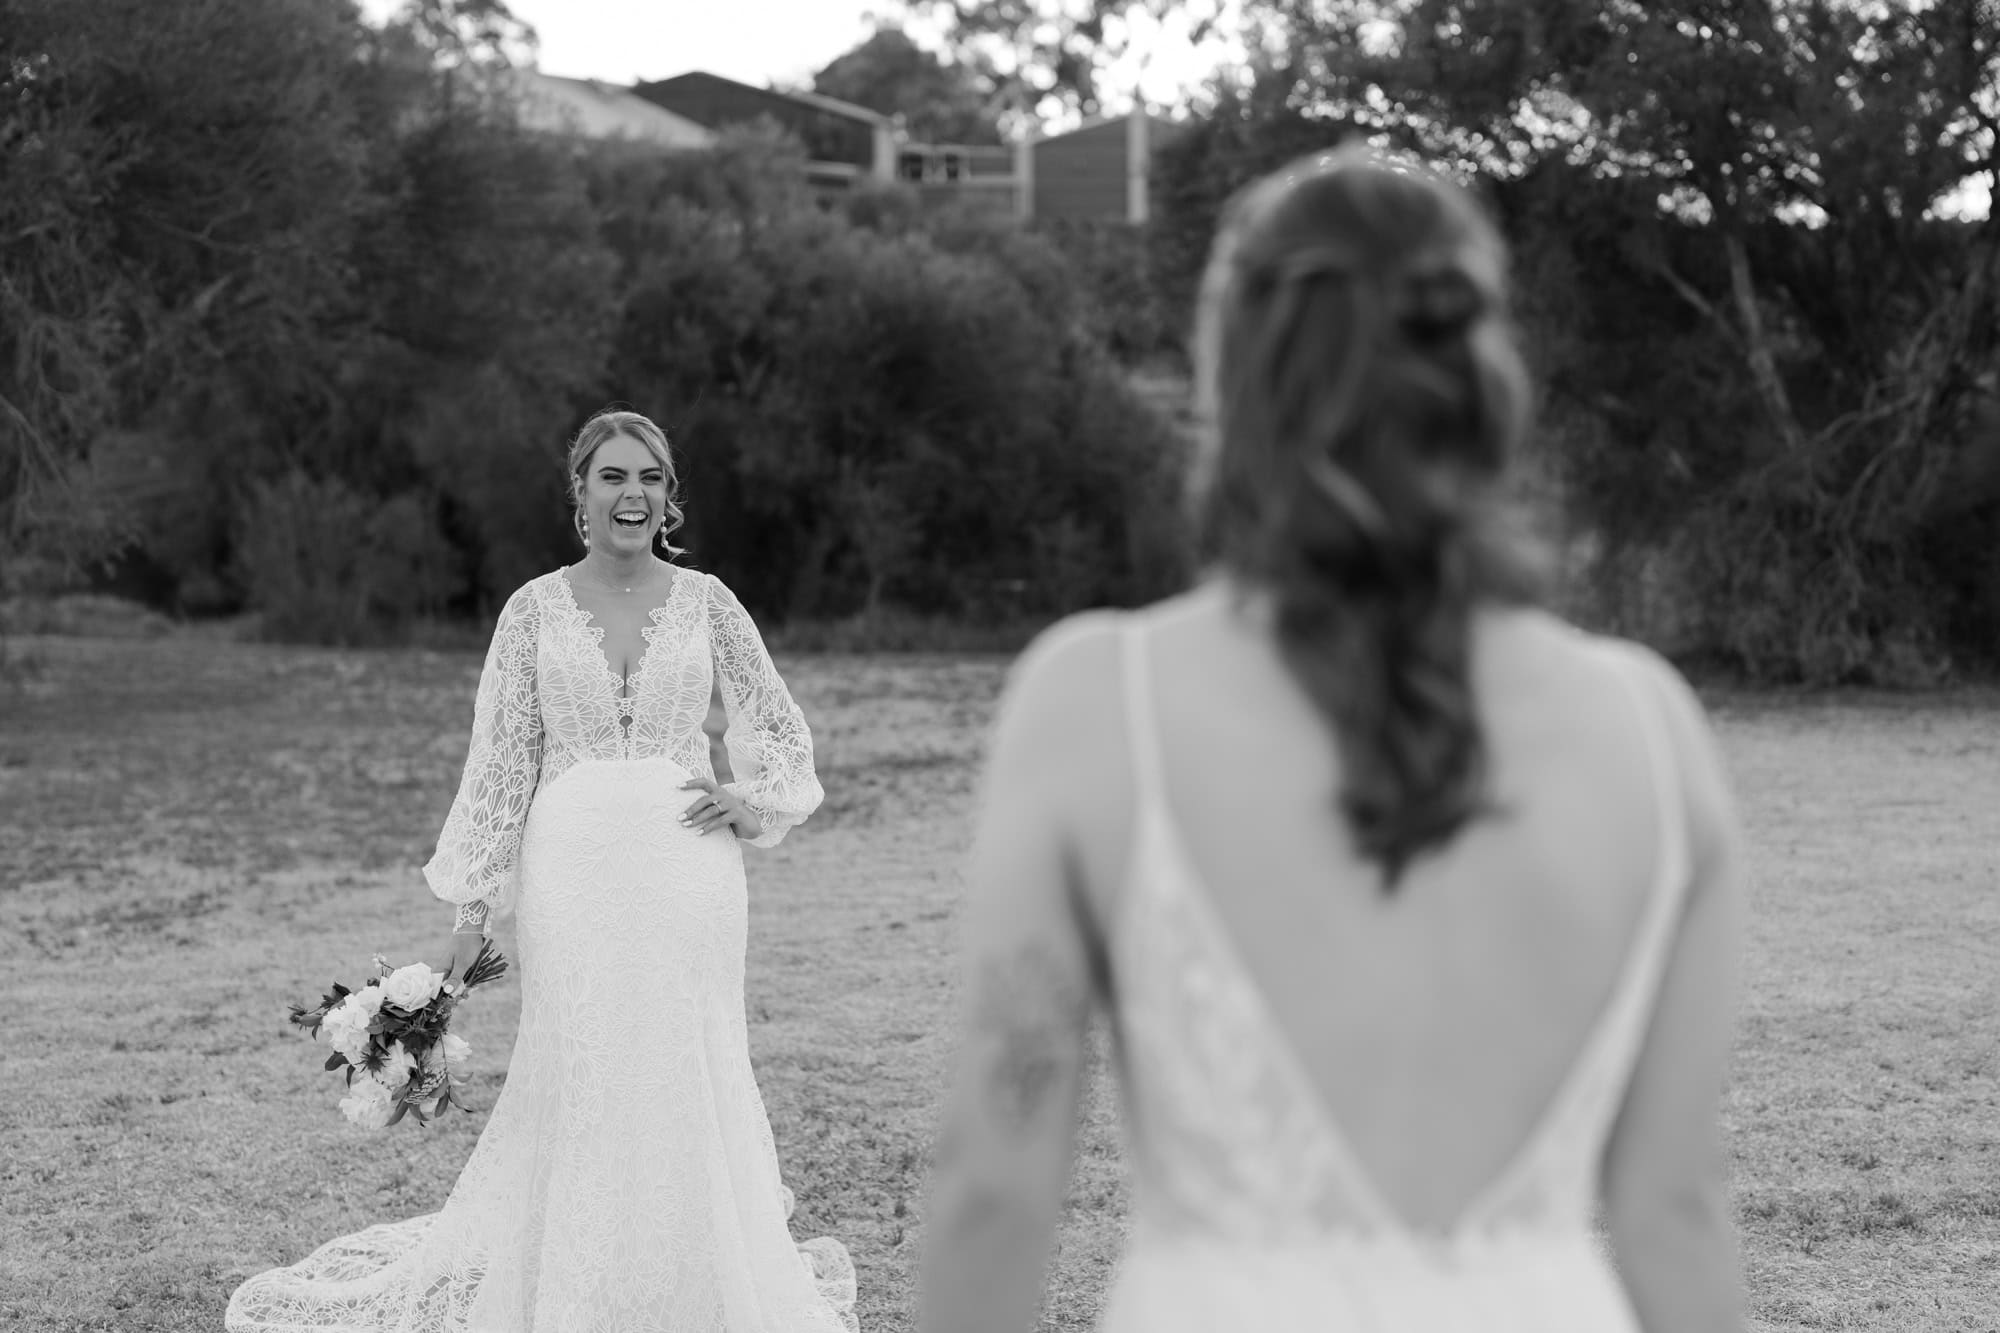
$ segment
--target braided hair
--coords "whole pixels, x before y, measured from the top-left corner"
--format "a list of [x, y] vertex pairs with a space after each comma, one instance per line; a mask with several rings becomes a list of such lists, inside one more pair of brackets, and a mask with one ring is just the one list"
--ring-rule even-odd
[[1356, 144], [1294, 163], [1242, 191], [1227, 208], [1203, 283], [1196, 337], [1198, 389], [1211, 430], [1197, 456], [1194, 495], [1201, 544], [1241, 586], [1268, 593], [1280, 656], [1330, 725], [1342, 757], [1341, 809], [1363, 854], [1380, 865], [1391, 891], [1412, 859], [1443, 844], [1486, 809], [1486, 755], [1470, 684], [1471, 613], [1481, 601], [1528, 602], [1539, 596], [1541, 567], [1529, 545], [1506, 525], [1495, 494], [1506, 464], [1530, 425], [1528, 375], [1505, 311], [1504, 244], [1465, 192], [1419, 164]]

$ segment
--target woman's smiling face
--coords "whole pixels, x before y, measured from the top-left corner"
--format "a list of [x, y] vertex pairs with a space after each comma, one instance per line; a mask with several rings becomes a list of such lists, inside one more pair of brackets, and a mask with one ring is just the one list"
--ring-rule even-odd
[[667, 501], [667, 473], [663, 462], [640, 440], [622, 433], [604, 441], [592, 454], [585, 467], [580, 498], [593, 548], [616, 554], [637, 554], [649, 551], [664, 521]]

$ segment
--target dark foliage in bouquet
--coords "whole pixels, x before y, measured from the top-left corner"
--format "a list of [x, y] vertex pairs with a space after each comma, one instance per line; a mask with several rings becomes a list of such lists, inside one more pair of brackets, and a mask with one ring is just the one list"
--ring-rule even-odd
[[461, 978], [437, 972], [421, 962], [394, 969], [379, 955], [374, 959], [377, 975], [353, 990], [336, 981], [316, 1007], [291, 1006], [290, 1021], [316, 1039], [324, 1035], [333, 1049], [326, 1062], [326, 1070], [343, 1070], [348, 1094], [339, 1105], [350, 1122], [365, 1128], [383, 1128], [411, 1115], [422, 1125], [451, 1105], [465, 1108], [458, 1069], [469, 1053], [469, 1045], [447, 1031], [453, 1011], [468, 992], [505, 974], [508, 960], [487, 940]]

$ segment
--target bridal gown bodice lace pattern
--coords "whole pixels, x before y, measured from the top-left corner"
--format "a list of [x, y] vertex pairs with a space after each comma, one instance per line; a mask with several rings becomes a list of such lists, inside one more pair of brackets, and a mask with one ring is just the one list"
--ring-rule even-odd
[[1448, 1227], [1410, 1225], [1398, 1216], [1345, 1138], [1214, 909], [1163, 795], [1143, 635], [1129, 628], [1124, 645], [1138, 802], [1130, 876], [1113, 935], [1118, 1053], [1134, 1179], [1134, 1225], [1100, 1325], [1108, 1333], [1286, 1333], [1638, 1333], [1636, 1318], [1592, 1227], [1600, 1159], [1647, 1026], [1688, 874], [1675, 777], [1654, 700], [1622, 659], [1649, 741], [1663, 837], [1655, 879], [1610, 998], [1526, 1141]]
[[845, 1247], [826, 1237], [795, 1245], [771, 1128], [750, 1065], [743, 992], [747, 910], [741, 843], [729, 833], [698, 835], [677, 820], [696, 795], [681, 784], [714, 776], [704, 724], [716, 688], [724, 701], [733, 786], [763, 825], [755, 844], [774, 845], [821, 802], [808, 729], [741, 605], [713, 576], [681, 568], [643, 631], [644, 652], [628, 678], [611, 669], [596, 625], [560, 570], [525, 584], [503, 608], [480, 680], [465, 775], [425, 875], [433, 893], [475, 918], [490, 908], [515, 914], [522, 1016], [506, 1079], [471, 1157], [440, 1212], [372, 1227], [327, 1243], [298, 1264], [253, 1276], [231, 1298], [227, 1327], [249, 1333], [830, 1333], [854, 1329], [855, 1273]]

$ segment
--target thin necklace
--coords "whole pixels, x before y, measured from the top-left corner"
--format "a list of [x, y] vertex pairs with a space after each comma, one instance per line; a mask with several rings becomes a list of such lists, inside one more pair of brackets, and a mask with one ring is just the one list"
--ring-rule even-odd
[[636, 585], [620, 587], [604, 577], [601, 573], [593, 568], [591, 572], [600, 585], [610, 590], [619, 591], [629, 594], [634, 591]]

